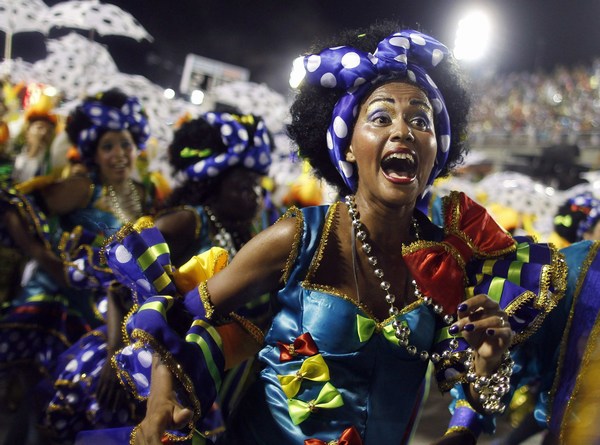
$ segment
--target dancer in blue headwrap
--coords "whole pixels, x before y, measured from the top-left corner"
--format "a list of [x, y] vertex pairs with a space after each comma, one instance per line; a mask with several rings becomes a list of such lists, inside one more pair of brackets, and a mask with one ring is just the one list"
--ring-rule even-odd
[[[27, 393], [41, 377], [51, 377], [58, 356], [92, 328], [103, 324], [106, 313], [106, 289], [95, 279], [94, 291], [88, 288], [90, 276], [76, 267], [71, 267], [71, 273], [65, 273], [65, 267], [84, 260], [90, 251], [78, 250], [78, 243], [84, 242], [98, 246], [125, 223], [149, 212], [153, 205], [153, 191], [132, 179], [138, 150], [143, 149], [149, 136], [147, 117], [138, 99], [117, 90], [111, 90], [84, 99], [69, 116], [66, 131], [87, 169], [87, 174], [75, 176], [49, 183], [34, 180], [29, 184], [34, 188], [25, 195], [17, 190], [4, 188], [0, 192], [0, 202], [12, 236], [25, 253], [37, 261], [37, 269], [28, 279], [21, 294], [16, 297], [0, 322], [0, 381], [10, 388], [22, 388], [12, 394]], [[35, 203], [56, 223], [51, 228], [42, 214], [34, 215]], [[2, 402], [18, 404], [17, 398], [1, 391]], [[115, 315], [118, 324], [126, 312]], [[29, 226], [37, 229], [32, 233], [26, 233]], [[97, 268], [99, 275], [106, 266]]]
[[[463, 194], [453, 193], [444, 200], [444, 228], [433, 225], [423, 213], [433, 179], [448, 173], [463, 155], [469, 102], [467, 92], [449, 50], [430, 36], [392, 24], [347, 33], [303, 57], [306, 76], [291, 107], [292, 121], [288, 132], [319, 177], [326, 179], [346, 198], [331, 205], [289, 210], [277, 223], [248, 242], [225, 269], [202, 274], [185, 293], [179, 276], [168, 262], [145, 273], [127, 238], [107, 246], [108, 261], [123, 282], [135, 288], [137, 282], [162, 282], [166, 287], [152, 295], [125, 324], [131, 345], [115, 356], [121, 375], [138, 397], [148, 398], [146, 417], [123, 441], [150, 445], [196, 438], [198, 421], [205, 415], [219, 391], [225, 370], [256, 350], [262, 370], [230, 418], [219, 444], [274, 444], [298, 445], [332, 443], [358, 444], [409, 443], [418, 415], [429, 361], [434, 363], [440, 388], [445, 391], [461, 383], [474, 410], [494, 415], [503, 410], [512, 366], [508, 347], [528, 337], [564, 293], [565, 267], [555, 249], [507, 234], [482, 208]], [[275, 315], [265, 336], [233, 312], [252, 298], [267, 292], [275, 294]]]

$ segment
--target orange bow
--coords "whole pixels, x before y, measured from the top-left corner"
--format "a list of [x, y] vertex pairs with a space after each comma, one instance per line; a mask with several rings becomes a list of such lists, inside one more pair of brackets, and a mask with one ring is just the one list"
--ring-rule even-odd
[[277, 344], [280, 350], [280, 362], [286, 362], [292, 360], [298, 355], [311, 356], [318, 353], [318, 349], [314, 341], [309, 333], [304, 333], [296, 338], [292, 344], [283, 343], [278, 341]]
[[446, 314], [454, 314], [465, 295], [466, 277], [465, 266], [473, 257], [481, 259], [496, 257], [516, 250], [516, 242], [508, 233], [497, 224], [484, 208], [460, 192], [453, 192], [443, 200], [445, 238], [442, 242], [417, 241], [403, 248], [403, 258], [410, 272], [424, 295], [431, 297], [434, 303], [442, 306]]
[[326, 442], [319, 439], [308, 439], [304, 441], [304, 445], [362, 445], [363, 443], [359, 433], [357, 429], [353, 426], [343, 431], [339, 439], [334, 441]]

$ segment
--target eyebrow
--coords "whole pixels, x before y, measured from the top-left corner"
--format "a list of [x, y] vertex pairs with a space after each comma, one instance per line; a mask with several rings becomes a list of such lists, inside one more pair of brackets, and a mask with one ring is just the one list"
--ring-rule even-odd
[[[427, 110], [431, 111], [432, 107], [426, 102], [420, 99], [412, 98], [414, 99], [410, 99], [409, 104], [413, 106], [419, 106], [424, 108]], [[368, 103], [367, 106], [368, 107], [378, 102], [395, 103], [395, 100], [391, 98], [375, 98], [375, 99]]]

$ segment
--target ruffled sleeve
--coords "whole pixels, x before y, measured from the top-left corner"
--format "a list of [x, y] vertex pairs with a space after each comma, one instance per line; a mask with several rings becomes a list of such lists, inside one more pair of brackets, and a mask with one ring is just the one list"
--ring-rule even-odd
[[179, 440], [191, 437], [196, 423], [209, 409], [216, 397], [225, 368], [225, 358], [223, 341], [217, 327], [211, 319], [210, 308], [205, 302], [205, 281], [226, 266], [228, 259], [226, 250], [216, 247], [193, 258], [177, 270], [171, 263], [169, 250], [160, 232], [149, 218], [142, 218], [134, 224], [128, 225], [119, 231], [104, 248], [104, 254], [107, 262], [119, 280], [136, 291], [139, 303], [125, 320], [124, 332], [126, 347], [117, 352], [112, 361], [123, 384], [139, 399], [148, 398], [150, 388], [152, 355], [156, 353], [172, 372], [179, 384], [178, 396], [183, 403], [193, 409], [195, 415], [184, 431], [169, 431], [166, 436]]
[[[500, 227], [482, 207], [463, 193], [453, 192], [442, 200], [445, 238], [441, 241], [418, 241], [403, 249], [403, 256], [420, 289], [437, 305], [442, 316], [455, 316], [457, 305], [476, 294], [487, 294], [507, 312], [510, 324], [516, 335], [513, 346], [527, 338], [538, 328], [547, 315], [565, 294], [567, 270], [563, 255], [550, 244], [535, 243], [532, 239], [524, 237], [513, 237]], [[442, 391], [447, 391], [456, 384], [466, 382], [465, 354], [468, 344], [462, 337], [449, 335], [448, 326], [443, 326], [437, 333], [433, 350], [440, 354], [441, 358], [436, 365], [436, 378]], [[449, 353], [449, 343], [456, 338], [459, 346]]]

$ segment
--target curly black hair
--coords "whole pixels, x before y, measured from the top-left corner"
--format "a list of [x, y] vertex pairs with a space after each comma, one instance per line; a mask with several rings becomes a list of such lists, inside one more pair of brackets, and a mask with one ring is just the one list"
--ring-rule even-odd
[[[168, 148], [169, 163], [176, 172], [181, 172], [198, 161], [198, 157], [182, 157], [181, 153], [184, 148], [204, 149], [209, 148], [212, 152], [211, 156], [225, 152], [227, 148], [222, 141], [219, 128], [210, 125], [203, 117], [198, 118], [185, 122], [175, 132], [171, 143]], [[193, 205], [200, 205], [205, 204], [207, 200], [219, 187], [221, 180], [219, 176], [199, 181], [186, 180], [173, 191], [163, 206], [167, 208], [186, 204]]]
[[[181, 172], [198, 161], [199, 157], [181, 157], [182, 150], [187, 147], [195, 149], [204, 149], [209, 148], [211, 152], [211, 157], [227, 151], [227, 147], [223, 143], [219, 128], [210, 124], [202, 117], [185, 122], [174, 134], [173, 139], [168, 148], [169, 163], [176, 172]], [[186, 180], [173, 191], [165, 204], [166, 208], [187, 204], [192, 205], [203, 205], [208, 203], [211, 197], [215, 197], [227, 172], [225, 174], [200, 180]], [[231, 113], [233, 117], [242, 122], [249, 134], [249, 140], [253, 140], [257, 125], [261, 118], [254, 116], [251, 123], [243, 119], [241, 114]], [[230, 169], [244, 168], [240, 166]], [[273, 140], [269, 132], [269, 139]]]
[[[76, 146], [78, 146], [79, 136], [82, 131], [92, 126], [92, 123], [87, 115], [82, 110], [80, 105], [69, 115], [65, 129], [71, 143]], [[118, 89], [114, 88], [104, 92], [84, 98], [82, 104], [88, 102], [99, 102], [108, 107], [120, 109], [125, 103], [129, 96]], [[98, 134], [95, 145], [91, 153], [82, 153], [82, 159], [87, 167], [93, 167], [94, 163], [93, 158], [97, 147], [97, 143], [103, 135], [109, 129], [101, 129]], [[141, 141], [139, 135], [132, 133], [133, 141], [139, 146]]]
[[[300, 157], [307, 159], [313, 168], [315, 175], [333, 185], [342, 195], [351, 192], [329, 158], [326, 140], [326, 134], [331, 121], [333, 108], [344, 93], [343, 90], [324, 88], [303, 82], [290, 109], [292, 119], [287, 128], [288, 134], [298, 147]], [[446, 165], [438, 176], [447, 176], [454, 167], [460, 164], [468, 150], [466, 143], [467, 128], [471, 99], [467, 89], [467, 83], [454, 57], [444, 59], [435, 69], [428, 72], [442, 93], [450, 119], [451, 138], [448, 159]], [[376, 23], [366, 29], [348, 30], [328, 41], [323, 41], [315, 45], [309, 50], [307, 54], [317, 53], [326, 48], [347, 45], [368, 52], [373, 52], [380, 41], [392, 34], [406, 28], [394, 22], [385, 21]], [[374, 83], [371, 91], [383, 84], [401, 77], [390, 74]]]

